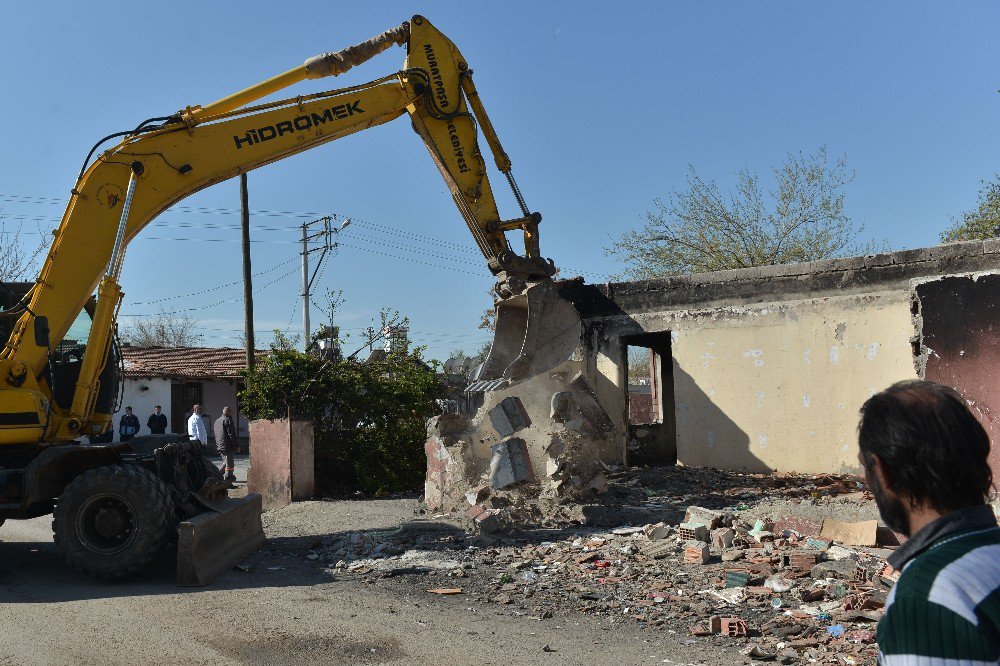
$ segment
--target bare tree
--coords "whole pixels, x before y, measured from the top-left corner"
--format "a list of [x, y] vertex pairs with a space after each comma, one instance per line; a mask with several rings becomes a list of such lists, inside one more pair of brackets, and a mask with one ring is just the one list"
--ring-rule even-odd
[[189, 317], [169, 315], [161, 312], [157, 315], [149, 317], [136, 317], [122, 330], [122, 337], [123, 341], [134, 346], [149, 347], [155, 346], [164, 347], [189, 347], [199, 345], [203, 339], [203, 334], [197, 331], [197, 322]]
[[738, 174], [735, 191], [724, 195], [713, 181], [705, 180], [690, 166], [686, 189], [673, 192], [666, 200], [654, 199], [656, 209], [647, 212], [645, 227], [628, 231], [606, 251], [621, 258], [628, 264], [626, 275], [640, 279], [680, 273], [700, 272], [823, 259], [872, 249], [856, 245], [864, 225], [854, 223], [844, 212], [844, 189], [853, 179], [844, 156], [829, 162], [825, 146], [812, 155], [790, 153], [782, 166], [773, 170], [775, 190], [766, 192], [757, 174], [744, 170]]
[[32, 279], [36, 271], [38, 261], [48, 247], [47, 239], [39, 228], [39, 241], [35, 242], [25, 237], [29, 234], [23, 230], [23, 224], [11, 225], [4, 221], [3, 215], [0, 213], [0, 281], [9, 282]]
[[351, 361], [359, 354], [366, 349], [371, 353], [377, 343], [385, 339], [391, 329], [409, 326], [409, 318], [401, 316], [399, 312], [384, 307], [380, 312], [380, 316], [381, 325], [377, 327], [373, 323], [367, 327], [361, 332], [361, 336], [364, 341], [362, 345], [355, 351], [346, 358]]

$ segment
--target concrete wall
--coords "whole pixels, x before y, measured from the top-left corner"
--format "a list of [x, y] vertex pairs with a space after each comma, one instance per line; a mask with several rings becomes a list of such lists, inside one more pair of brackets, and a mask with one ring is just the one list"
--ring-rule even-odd
[[[1000, 359], [1000, 315], [987, 296], [1000, 268], [1000, 242], [989, 241], [954, 244], [887, 254], [615, 284], [603, 288], [577, 287], [574, 298], [587, 309], [584, 324], [600, 329], [599, 354], [612, 359], [627, 336], [669, 332], [671, 345], [678, 460], [685, 464], [765, 471], [834, 472], [858, 471], [856, 429], [859, 408], [869, 396], [897, 380], [927, 377], [965, 388], [971, 402], [1000, 406], [1000, 391], [994, 390], [992, 349]], [[945, 361], [923, 348], [927, 320], [937, 322], [929, 348], [950, 350]], [[957, 285], [979, 285], [977, 295]]]
[[844, 472], [857, 469], [855, 430], [859, 408], [870, 395], [896, 380], [916, 377], [910, 344], [913, 328], [908, 291], [894, 291], [873, 295], [858, 295], [676, 313], [641, 319], [646, 330], [670, 330], [673, 351], [677, 460], [687, 465], [739, 468], [756, 471], [793, 470], [804, 472]]
[[[124, 413], [124, 407], [132, 406], [134, 414], [139, 418], [140, 426], [140, 434], [150, 434], [146, 424], [148, 417], [153, 413], [153, 409], [156, 405], [160, 405], [164, 413], [169, 414], [171, 407], [171, 381], [167, 379], [157, 378], [125, 379], [121, 410], [113, 417], [114, 441], [120, 441], [118, 431], [120, 418]], [[168, 426], [167, 433], [171, 432], [168, 418]]]
[[315, 494], [314, 469], [314, 441], [312, 424], [304, 421], [291, 421], [287, 419], [269, 420], [262, 419], [250, 422], [250, 435], [251, 451], [248, 475], [248, 492], [261, 494], [265, 508], [278, 508], [297, 500], [308, 499]]
[[212, 422], [221, 415], [223, 407], [228, 406], [232, 407], [234, 411], [234, 419], [237, 424], [239, 436], [248, 436], [248, 421], [239, 409], [236, 397], [237, 387], [234, 382], [219, 380], [217, 381], [206, 381], [202, 382], [203, 402], [203, 412], [211, 417]]

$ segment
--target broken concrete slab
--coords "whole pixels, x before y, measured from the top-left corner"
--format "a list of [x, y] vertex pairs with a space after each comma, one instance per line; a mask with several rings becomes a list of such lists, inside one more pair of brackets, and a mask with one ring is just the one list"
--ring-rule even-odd
[[526, 442], [519, 438], [512, 438], [491, 446], [492, 458], [490, 465], [490, 485], [495, 489], [503, 489], [533, 478]]
[[642, 529], [648, 539], [653, 540], [659, 540], [667, 538], [672, 533], [672, 528], [664, 523], [662, 522], [647, 525]]
[[728, 527], [732, 525], [733, 517], [732, 512], [715, 510], [695, 506], [689, 506], [685, 512], [684, 523], [701, 523], [706, 525], [710, 531], [722, 527]]
[[833, 560], [821, 562], [812, 567], [810, 574], [813, 579], [834, 578], [845, 580], [850, 580], [854, 578], [855, 572], [858, 567], [857, 563], [850, 559], [844, 559], [840, 560]]
[[500, 436], [506, 438], [531, 425], [531, 421], [520, 399], [514, 396], [508, 396], [495, 407], [489, 410], [488, 414], [494, 428]]
[[710, 533], [711, 542], [713, 546], [721, 551], [733, 547], [735, 536], [735, 531], [727, 527], [721, 528], [713, 529]]
[[853, 523], [848, 523], [830, 519], [824, 519], [820, 536], [826, 539], [846, 545], [872, 547], [876, 546], [877, 540], [878, 520], [872, 520]]

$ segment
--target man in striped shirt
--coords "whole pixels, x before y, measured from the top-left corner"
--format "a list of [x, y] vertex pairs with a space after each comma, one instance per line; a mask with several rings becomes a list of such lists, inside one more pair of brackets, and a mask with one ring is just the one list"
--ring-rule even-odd
[[879, 662], [884, 666], [975, 666], [1000, 663], [1000, 532], [994, 512], [987, 503], [993, 479], [987, 459], [990, 448], [989, 436], [954, 389], [928, 382], [903, 381], [870, 398], [863, 407], [859, 430], [860, 460], [885, 525], [910, 538], [888, 558], [891, 566], [902, 574], [886, 600], [884, 616], [878, 625]]

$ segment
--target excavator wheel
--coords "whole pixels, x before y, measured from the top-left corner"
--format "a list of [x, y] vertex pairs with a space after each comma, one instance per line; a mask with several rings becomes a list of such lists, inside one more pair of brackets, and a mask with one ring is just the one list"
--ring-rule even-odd
[[174, 507], [168, 487], [152, 473], [133, 465], [113, 465], [92, 469], [75, 478], [64, 490], [58, 499], [53, 516], [54, 541], [70, 564], [84, 573], [103, 578], [120, 578], [136, 572], [156, 556], [167, 543], [176, 526]]

